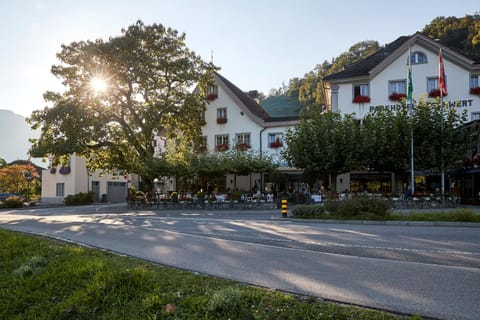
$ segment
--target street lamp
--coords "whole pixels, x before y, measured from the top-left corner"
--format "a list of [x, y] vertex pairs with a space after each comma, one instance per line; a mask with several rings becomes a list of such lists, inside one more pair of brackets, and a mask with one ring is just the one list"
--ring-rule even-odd
[[157, 204], [159, 203], [160, 197], [160, 187], [159, 189], [160, 182], [158, 178], [154, 178], [154, 180], [153, 180], [155, 192]]

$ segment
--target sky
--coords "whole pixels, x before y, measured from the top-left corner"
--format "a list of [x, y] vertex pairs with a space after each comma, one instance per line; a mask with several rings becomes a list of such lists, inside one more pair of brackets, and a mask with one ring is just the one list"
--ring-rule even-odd
[[35, 110], [43, 109], [46, 105], [43, 99], [43, 93], [48, 90], [61, 92], [63, 88], [58, 80], [50, 72], [51, 66], [57, 64], [56, 55], [61, 49], [61, 45], [84, 40], [104, 39], [121, 34], [121, 30], [141, 20], [146, 24], [158, 23], [185, 33], [187, 46], [207, 61], [211, 60], [221, 68], [220, 73], [244, 91], [258, 90], [267, 94], [273, 88], [278, 88], [294, 77], [301, 77], [319, 64], [336, 57], [350, 48], [355, 43], [366, 40], [376, 40], [382, 45], [394, 41], [398, 36], [415, 34], [437, 16], [451, 16], [462, 17], [468, 14], [480, 13], [479, 0], [409, 0], [397, 1], [375, 0], [238, 0], [79, 0], [0, 0], [0, 40], [2, 44], [0, 52], [0, 109], [11, 110], [17, 114], [27, 117]]

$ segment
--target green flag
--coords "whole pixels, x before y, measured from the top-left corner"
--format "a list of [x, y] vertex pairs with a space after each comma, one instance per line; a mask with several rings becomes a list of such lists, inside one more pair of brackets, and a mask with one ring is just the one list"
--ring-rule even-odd
[[408, 65], [408, 69], [407, 88], [407, 94], [406, 99], [408, 103], [411, 103], [412, 101], [413, 84], [412, 79], [411, 60], [411, 49], [409, 50]]

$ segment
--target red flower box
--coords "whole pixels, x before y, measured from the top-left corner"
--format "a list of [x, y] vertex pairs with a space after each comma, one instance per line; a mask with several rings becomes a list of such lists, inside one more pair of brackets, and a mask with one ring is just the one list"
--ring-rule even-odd
[[237, 150], [245, 151], [251, 148], [250, 144], [246, 143], [239, 143], [241, 144], [237, 144], [236, 147]]
[[217, 124], [223, 124], [227, 123], [227, 118], [217, 118]]
[[270, 147], [273, 148], [278, 148], [283, 147], [283, 143], [278, 140], [274, 142], [272, 142], [270, 143]]
[[[438, 89], [435, 89], [431, 90], [428, 94], [429, 97], [431, 98], [440, 97], [440, 90]], [[444, 96], [448, 95], [446, 94], [444, 95], [442, 96]]]
[[216, 146], [216, 150], [222, 152], [228, 150], [229, 148], [228, 144], [220, 144]]
[[359, 95], [355, 96], [352, 102], [355, 103], [367, 103], [371, 101], [370, 97], [366, 96]]
[[480, 87], [472, 87], [474, 88], [470, 88], [470, 94], [480, 95]]
[[207, 98], [208, 101], [212, 101], [216, 99], [218, 96], [218, 95], [214, 93], [209, 93], [211, 94], [208, 94], [206, 98]]
[[401, 100], [406, 98], [406, 94], [393, 92], [389, 97], [389, 100], [394, 101], [401, 101]]

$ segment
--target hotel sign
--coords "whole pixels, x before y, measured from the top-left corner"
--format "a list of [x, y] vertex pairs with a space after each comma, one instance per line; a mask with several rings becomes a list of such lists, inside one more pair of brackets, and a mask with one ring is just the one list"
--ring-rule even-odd
[[[473, 99], [468, 99], [470, 100], [461, 100], [443, 101], [443, 106], [454, 108], [452, 107], [460, 108], [467, 107], [471, 107], [473, 103]], [[369, 112], [371, 112], [383, 110], [396, 111], [400, 110], [409, 105], [396, 104], [392, 104], [390, 105], [380, 105], [370, 106], [369, 108]]]

